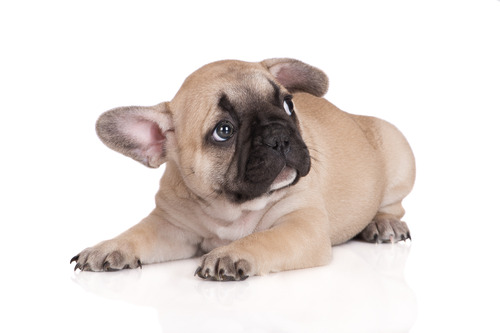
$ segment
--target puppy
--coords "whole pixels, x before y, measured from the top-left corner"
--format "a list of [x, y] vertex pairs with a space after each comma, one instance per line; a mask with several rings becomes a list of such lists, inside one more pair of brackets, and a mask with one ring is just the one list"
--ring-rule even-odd
[[258, 63], [223, 61], [208, 64], [190, 75], [172, 100], [150, 107], [121, 107], [106, 112], [97, 120], [96, 133], [107, 146], [152, 168], [167, 163], [156, 198], [156, 208], [141, 222], [116, 237], [84, 250], [70, 260], [76, 262], [75, 270], [106, 271], [141, 267], [146, 264], [186, 258], [204, 254], [195, 275], [208, 280], [243, 280], [250, 276], [328, 264], [331, 258], [331, 247], [357, 237], [370, 242], [394, 242], [411, 238], [406, 223], [400, 220], [405, 213], [401, 201], [411, 191], [415, 176], [414, 156], [406, 139], [393, 125], [377, 118], [353, 115], [340, 110], [322, 97], [328, 89], [328, 78], [321, 70], [294, 59], [269, 59]]

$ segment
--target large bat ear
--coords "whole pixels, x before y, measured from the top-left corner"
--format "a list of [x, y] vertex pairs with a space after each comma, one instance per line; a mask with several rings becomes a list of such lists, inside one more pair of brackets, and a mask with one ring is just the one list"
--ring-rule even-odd
[[166, 149], [166, 141], [167, 131], [173, 131], [172, 117], [167, 103], [163, 103], [150, 107], [139, 107], [135, 106], [115, 108], [104, 113], [100, 116], [96, 124], [96, 130], [99, 137], [108, 147], [140, 162], [149, 167], [156, 168], [166, 161], [167, 154]]
[[300, 91], [309, 93], [319, 97], [323, 96], [328, 91], [328, 78], [324, 72], [314, 67], [297, 60], [286, 58], [275, 58], [262, 61], [261, 64], [268, 69], [278, 82], [291, 92]]

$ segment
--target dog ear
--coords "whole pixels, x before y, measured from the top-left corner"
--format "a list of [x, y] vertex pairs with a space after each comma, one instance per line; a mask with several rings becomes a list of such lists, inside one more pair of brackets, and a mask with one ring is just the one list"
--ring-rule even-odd
[[163, 103], [150, 107], [139, 107], [135, 106], [115, 108], [104, 113], [100, 116], [96, 124], [96, 131], [100, 139], [110, 148], [136, 160], [151, 168], [157, 168], [166, 161], [166, 137], [167, 131], [173, 131], [172, 117], [167, 103]]
[[328, 78], [324, 72], [314, 67], [300, 61], [294, 59], [284, 58], [275, 58], [262, 61], [261, 64], [268, 69], [278, 82], [291, 92], [297, 91], [301, 91], [309, 93], [319, 97], [323, 96], [328, 91]]

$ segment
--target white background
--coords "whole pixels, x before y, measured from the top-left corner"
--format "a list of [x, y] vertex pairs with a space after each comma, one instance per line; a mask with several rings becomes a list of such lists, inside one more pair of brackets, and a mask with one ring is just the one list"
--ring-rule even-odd
[[[431, 0], [257, 1], [236, 1], [112, 1], [13, 1], [0, 3], [0, 271], [0, 330], [6, 332], [139, 331], [143, 332], [226, 331], [282, 332], [305, 331], [423, 332], [497, 332], [500, 294], [498, 262], [500, 229], [498, 211], [500, 177], [498, 117], [500, 113], [500, 0]], [[231, 58], [256, 62], [269, 57], [294, 57], [320, 68], [330, 76], [330, 89], [326, 97], [344, 111], [381, 117], [397, 125], [410, 141], [417, 159], [417, 183], [404, 205], [413, 240], [412, 244], [378, 245], [351, 243], [333, 249], [333, 262], [327, 267], [253, 278], [239, 285], [210, 283], [192, 277], [197, 260], [182, 261], [114, 274], [74, 273], [68, 260], [83, 248], [113, 236], [139, 221], [153, 208], [153, 198], [162, 169], [151, 170], [106, 148], [95, 135], [94, 122], [102, 111], [122, 105], [151, 105], [172, 98], [186, 76], [207, 62]]]

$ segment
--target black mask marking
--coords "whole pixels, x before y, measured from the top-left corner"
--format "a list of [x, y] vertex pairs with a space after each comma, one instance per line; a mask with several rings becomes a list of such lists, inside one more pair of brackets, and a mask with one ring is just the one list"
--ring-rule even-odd
[[295, 115], [289, 116], [282, 108], [275, 105], [283, 105], [283, 99], [278, 103], [262, 103], [245, 112], [238, 112], [241, 123], [236, 141], [236, 151], [228, 171], [233, 181], [225, 185], [223, 191], [233, 202], [242, 202], [260, 197], [268, 192], [271, 185], [276, 178], [286, 166], [294, 169], [298, 172], [294, 185], [302, 177], [306, 176], [310, 169], [310, 159], [309, 152], [299, 133], [298, 121]]

